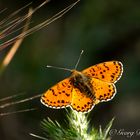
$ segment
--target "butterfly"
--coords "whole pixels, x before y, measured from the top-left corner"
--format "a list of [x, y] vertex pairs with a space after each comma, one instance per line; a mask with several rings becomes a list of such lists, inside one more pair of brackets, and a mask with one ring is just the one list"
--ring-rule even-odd
[[98, 64], [92, 66], [80, 72], [75, 69], [71, 71], [71, 76], [59, 82], [44, 93], [41, 98], [41, 103], [48, 107], [54, 108], [57, 109], [68, 107], [70, 106], [73, 110], [77, 110], [76, 111], [85, 113], [91, 111], [95, 105], [101, 102], [105, 102], [110, 100], [115, 96], [116, 92], [116, 88], [114, 84], [119, 80], [122, 75], [123, 71], [123, 66], [121, 62], [117, 61], [108, 61], [110, 62], [105, 62]]

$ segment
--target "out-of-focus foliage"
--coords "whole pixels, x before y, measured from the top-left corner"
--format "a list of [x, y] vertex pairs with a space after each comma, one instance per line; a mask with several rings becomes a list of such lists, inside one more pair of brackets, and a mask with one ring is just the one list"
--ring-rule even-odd
[[[120, 0], [114, 1], [110, 0], [106, 1], [102, 0], [81, 0], [69, 13], [46, 28], [26, 38], [21, 47], [18, 51], [9, 67], [0, 78], [0, 96], [3, 97], [22, 92], [26, 92], [28, 95], [32, 95], [43, 92], [51, 86], [71, 74], [69, 72], [52, 69], [47, 69], [45, 65], [52, 65], [73, 68], [79, 54], [82, 49], [85, 51], [78, 67], [78, 71], [95, 64], [110, 60], [117, 60], [122, 61], [124, 68], [124, 72], [120, 81], [116, 84], [117, 88], [117, 93], [114, 99], [109, 102], [97, 105], [92, 111], [89, 116], [97, 128], [100, 124], [105, 125], [114, 115], [116, 119], [115, 119], [113, 127], [117, 129], [123, 128], [127, 130], [135, 130], [139, 128], [140, 120], [139, 122], [140, 114], [139, 110], [140, 108], [139, 98], [140, 100], [140, 90], [139, 86], [140, 80], [140, 73], [139, 75], [140, 67], [140, 0]], [[42, 106], [39, 100], [36, 100], [23, 105], [23, 107], [36, 107], [40, 108], [36, 112], [14, 115], [9, 117], [1, 118], [1, 126], [0, 131], [2, 136], [7, 140], [11, 139], [18, 140], [31, 139], [27, 132], [37, 133], [40, 121], [45, 117], [49, 117], [53, 120], [55, 119], [62, 122], [65, 117], [65, 110], [55, 110]], [[40, 10], [33, 18], [33, 24], [41, 21], [45, 18], [49, 17], [72, 2], [65, 0], [52, 0], [48, 5]], [[26, 1], [24, 2], [13, 0], [13, 2], [6, 0], [0, 2], [0, 8], [2, 9], [6, 7], [10, 9], [16, 9], [28, 3]], [[113, 140], [117, 139], [124, 140], [126, 137], [114, 135]], [[5, 53], [6, 50], [0, 53], [0, 59]], [[134, 140], [139, 139], [137, 135]], [[39, 0], [35, 2], [39, 4]], [[15, 110], [15, 108], [11, 108], [11, 110]], [[15, 106], [19, 109], [21, 107]], [[9, 127], [9, 123], [12, 127]]]

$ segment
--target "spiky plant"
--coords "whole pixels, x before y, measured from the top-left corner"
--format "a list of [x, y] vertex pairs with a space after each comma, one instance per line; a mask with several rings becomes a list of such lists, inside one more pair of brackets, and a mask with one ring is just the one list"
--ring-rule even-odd
[[44, 136], [39, 136], [31, 133], [30, 135], [31, 135], [39, 139], [46, 140], [82, 140], [108, 140], [112, 139], [108, 136], [108, 134], [112, 125], [114, 119], [111, 120], [104, 130], [102, 130], [101, 125], [97, 130], [93, 125], [90, 129], [89, 125], [88, 116], [89, 115], [81, 113], [71, 110], [73, 111], [68, 112], [67, 110], [67, 115], [68, 121], [65, 121], [65, 126], [61, 125], [60, 124], [60, 123], [56, 121], [52, 121], [49, 117], [47, 120], [45, 118], [41, 123], [41, 127], [43, 131]]

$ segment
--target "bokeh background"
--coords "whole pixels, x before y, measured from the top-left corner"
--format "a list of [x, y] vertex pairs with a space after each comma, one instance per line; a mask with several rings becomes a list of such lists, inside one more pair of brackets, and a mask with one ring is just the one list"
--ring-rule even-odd
[[[122, 62], [124, 66], [124, 72], [122, 78], [116, 83], [117, 89], [117, 93], [115, 97], [112, 101], [97, 105], [90, 113], [89, 118], [91, 119], [91, 123], [98, 129], [100, 124], [104, 128], [109, 121], [115, 116], [115, 120], [112, 128], [118, 130], [123, 129], [128, 132], [132, 132], [140, 129], [140, 0], [119, 0], [115, 1], [111, 0], [106, 1], [102, 0], [89, 0], [87, 1], [81, 0], [74, 8], [61, 18], [50, 25], [27, 37], [22, 44], [13, 59], [0, 78], [0, 98], [2, 98], [16, 94], [24, 93], [24, 95], [9, 101], [13, 101], [18, 99], [22, 99], [42, 93], [59, 81], [70, 75], [70, 72], [53, 69], [47, 69], [45, 65], [50, 65], [73, 68], [82, 49], [85, 50], [77, 70], [81, 70], [95, 64], [111, 60], [118, 60]], [[31, 140], [36, 138], [29, 136], [29, 133], [41, 134], [40, 123], [44, 118], [50, 117], [52, 120], [56, 120], [63, 123], [65, 116], [65, 109], [59, 110], [54, 110], [46, 107], [41, 104], [39, 98], [22, 104], [4, 108], [1, 112], [6, 112], [35, 107], [37, 110], [35, 111], [11, 115], [0, 117], [0, 140]], [[40, 23], [50, 17], [70, 4], [75, 1], [65, 0], [53, 0], [45, 6], [40, 9], [33, 17], [31, 26]], [[7, 11], [0, 15], [0, 19], [2, 19], [11, 13], [29, 3], [31, 1], [5, 0], [0, 0], [0, 9], [7, 8]], [[112, 140], [124, 140], [129, 138], [125, 136], [114, 135]], [[43, 0], [32, 0], [32, 6], [35, 7], [40, 4]], [[9, 49], [8, 48], [0, 52], [1, 61]], [[135, 135], [130, 139], [138, 140], [140, 137]], [[27, 13], [28, 9], [23, 11]]]

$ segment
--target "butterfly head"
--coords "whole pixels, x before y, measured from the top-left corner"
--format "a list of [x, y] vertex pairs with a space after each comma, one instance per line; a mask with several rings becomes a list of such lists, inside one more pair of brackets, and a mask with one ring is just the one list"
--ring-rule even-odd
[[82, 73], [81, 72], [76, 70], [77, 69], [72, 69], [71, 72], [71, 77], [81, 77]]

